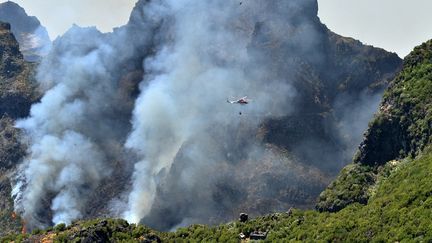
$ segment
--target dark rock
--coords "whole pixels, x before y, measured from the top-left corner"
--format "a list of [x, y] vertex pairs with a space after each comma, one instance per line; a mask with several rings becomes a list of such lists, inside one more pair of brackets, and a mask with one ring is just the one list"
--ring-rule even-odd
[[[15, 122], [12, 118], [21, 117], [28, 114], [29, 109], [21, 107], [24, 111], [17, 107], [20, 103], [12, 105], [9, 109], [7, 113], [1, 107], [3, 107], [5, 103], [0, 103], [0, 115], [1, 115], [0, 122], [0, 214], [6, 216], [0, 218], [0, 237], [6, 234], [17, 233], [21, 231], [22, 225], [21, 219], [17, 216], [12, 217], [14, 209], [13, 201], [11, 197], [11, 176], [19, 164], [26, 153], [26, 146], [21, 141], [21, 131], [13, 126]], [[21, 81], [12, 79], [0, 84], [0, 102], [4, 102], [4, 97], [8, 97], [8, 94], [1, 94], [6, 85], [15, 85]], [[0, 36], [3, 34], [0, 29]], [[0, 49], [2, 44], [0, 39]], [[0, 82], [2, 77], [0, 72]], [[14, 106], [18, 109], [13, 110]], [[10, 113], [13, 117], [9, 116]], [[30, 104], [28, 104], [28, 108], [29, 108]]]
[[109, 242], [109, 236], [105, 229], [93, 229], [86, 232], [86, 234], [87, 236], [83, 238], [82, 243], [88, 243], [95, 242], [100, 243]]
[[31, 104], [37, 100], [36, 89], [33, 80], [34, 70], [34, 66], [25, 62], [23, 57], [19, 49], [18, 43], [9, 29], [7, 24], [0, 25], [0, 117], [7, 113], [8, 116], [14, 119], [24, 117], [28, 115], [30, 110]]
[[9, 79], [15, 76], [20, 73], [24, 68], [24, 64], [23, 66], [24, 61], [23, 57], [19, 50], [19, 45], [14, 36], [11, 32], [9, 24], [4, 23], [0, 25], [0, 56], [1, 60], [0, 65], [0, 74], [3, 79]]
[[239, 216], [239, 221], [242, 222], [247, 222], [248, 220], [248, 214], [244, 213], [241, 213]]
[[21, 136], [20, 130], [14, 127], [14, 122], [11, 118], [7, 116], [3, 116], [0, 120], [0, 172], [3, 171], [9, 170], [15, 167], [19, 163], [21, 158], [25, 155], [26, 148], [20, 143], [20, 134]]
[[288, 216], [292, 216], [292, 212], [293, 214], [292, 210], [294, 209], [291, 208], [286, 212]]
[[146, 239], [145, 239], [140, 242], [145, 243], [160, 243], [163, 241], [156, 235], [148, 235], [147, 234]]
[[0, 29], [9, 30], [11, 30], [11, 27], [9, 23], [4, 22], [0, 22]]
[[359, 148], [358, 156], [355, 158], [354, 162], [372, 166], [378, 166], [398, 157], [401, 151], [406, 151], [408, 143], [406, 142], [408, 137], [407, 134], [402, 127], [400, 120], [396, 117], [392, 118], [385, 115], [381, 114], [372, 122], [370, 127], [366, 133], [364, 139]]

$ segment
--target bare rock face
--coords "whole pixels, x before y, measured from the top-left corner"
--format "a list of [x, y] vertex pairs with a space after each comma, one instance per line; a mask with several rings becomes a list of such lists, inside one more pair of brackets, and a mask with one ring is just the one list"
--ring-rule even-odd
[[19, 129], [13, 127], [14, 121], [10, 117], [4, 116], [0, 120], [0, 171], [6, 171], [14, 168], [16, 165], [25, 154], [25, 149], [19, 140], [20, 134]]
[[32, 103], [37, 99], [35, 93], [35, 87], [32, 82], [34, 70], [34, 66], [32, 64], [26, 63], [19, 49], [19, 45], [11, 31], [10, 25], [6, 23], [1, 23], [0, 26], [0, 104], [0, 114], [7, 114], [12, 118], [24, 117], [28, 115]]
[[[367, 103], [371, 107], [378, 106], [380, 98], [389, 82], [401, 68], [402, 61], [397, 55], [378, 48], [367, 46], [356, 40], [339, 36], [331, 31], [317, 19], [317, 2], [313, 0], [309, 1], [274, 1], [254, 1], [262, 9], [251, 11], [261, 13], [266, 17], [252, 25], [242, 26], [241, 30], [253, 27], [248, 51], [250, 56], [259, 57], [258, 62], [267, 70], [271, 70], [265, 78], [269, 80], [280, 80], [293, 83], [297, 95], [292, 106], [297, 108], [288, 115], [280, 117], [270, 117], [263, 122], [258, 130], [238, 131], [229, 131], [232, 136], [230, 142], [218, 141], [217, 134], [223, 134], [215, 127], [207, 129], [215, 141], [208, 145], [217, 154], [227, 154], [225, 158], [213, 157], [213, 153], [209, 153], [207, 158], [213, 169], [203, 168], [187, 156], [187, 151], [194, 151], [194, 142], [187, 142], [178, 153], [173, 165], [160, 184], [153, 208], [142, 222], [158, 229], [166, 230], [191, 223], [217, 223], [231, 219], [240, 212], [248, 212], [252, 216], [278, 211], [286, 210], [292, 206], [300, 208], [312, 208], [320, 193], [352, 157], [356, 146], [360, 143], [363, 132], [375, 109], [365, 111], [357, 106]], [[266, 148], [250, 157], [241, 151], [252, 148], [255, 137]], [[345, 118], [352, 117], [359, 120], [363, 111], [368, 118], [364, 119], [360, 129], [354, 129], [353, 122]], [[216, 172], [196, 177], [195, 171], [213, 171]], [[186, 174], [195, 175], [184, 182], [179, 179]]]
[[37, 100], [36, 89], [32, 82], [34, 68], [32, 64], [26, 63], [19, 49], [19, 45], [11, 31], [11, 26], [7, 23], [0, 23], [0, 118], [0, 200], [0, 236], [20, 230], [21, 224], [19, 217], [13, 213], [13, 203], [11, 197], [11, 186], [10, 177], [18, 164], [25, 155], [26, 148], [20, 141], [21, 131], [14, 127], [14, 119], [21, 118], [29, 115], [31, 104]]
[[37, 18], [33, 16], [28, 16], [23, 8], [17, 4], [10, 1], [8, 1], [0, 4], [0, 21], [10, 23], [12, 32], [15, 36], [20, 46], [20, 51], [23, 53], [25, 60], [34, 62], [35, 61], [39, 61], [41, 57], [47, 54], [51, 45], [51, 41], [49, 37], [46, 29], [41, 24]]
[[1, 58], [0, 71], [3, 78], [7, 79], [11, 78], [15, 76], [23, 70], [23, 57], [19, 50], [19, 45], [15, 38], [11, 32], [11, 28], [10, 24], [6, 23], [0, 23], [0, 35], [1, 47], [0, 52]]

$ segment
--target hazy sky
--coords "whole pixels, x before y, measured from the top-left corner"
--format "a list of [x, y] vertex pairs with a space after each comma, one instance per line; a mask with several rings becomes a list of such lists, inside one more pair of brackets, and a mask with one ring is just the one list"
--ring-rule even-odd
[[[432, 38], [432, 0], [323, 0], [318, 0], [320, 9], [319, 15], [323, 23], [335, 32], [344, 36], [349, 36], [360, 40], [365, 43], [396, 52], [403, 58], [415, 46], [427, 40]], [[14, 0], [26, 9], [27, 13], [38, 17], [47, 28], [52, 39], [63, 33], [74, 23], [83, 26], [96, 26], [103, 31], [110, 31], [113, 27], [125, 24], [134, 5], [137, 0]]]
[[432, 39], [432, 0], [330, 0], [318, 0], [319, 4], [319, 15], [323, 23], [335, 32], [345, 36], [350, 36], [360, 40], [365, 43], [383, 48], [390, 51], [397, 52], [402, 58], [406, 55], [416, 46], [427, 40]]
[[[29, 15], [36, 16], [48, 30], [49, 34], [52, 39], [62, 34], [75, 23], [81, 26], [96, 26], [102, 31], [106, 32], [111, 31], [113, 27], [124, 25], [128, 20], [132, 9], [137, 1], [138, 0], [12, 0], [24, 8]], [[0, 2], [5, 2], [5, 0], [0, 0]]]

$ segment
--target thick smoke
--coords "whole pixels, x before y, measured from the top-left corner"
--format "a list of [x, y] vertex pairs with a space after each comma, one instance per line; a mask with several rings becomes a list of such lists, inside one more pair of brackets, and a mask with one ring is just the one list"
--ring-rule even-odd
[[[89, 199], [96, 189], [112, 172], [112, 161], [121, 160], [121, 147], [129, 128], [128, 124], [131, 107], [127, 107], [129, 102], [119, 88], [119, 81], [123, 70], [118, 70], [122, 62], [133, 52], [132, 47], [122, 40], [124, 33], [120, 29], [117, 37], [109, 38], [93, 28], [83, 29], [75, 26], [62, 37], [54, 42], [51, 52], [39, 66], [37, 78], [40, 87], [45, 94], [39, 103], [33, 106], [29, 118], [18, 121], [16, 126], [25, 131], [29, 145], [28, 154], [17, 176], [17, 183], [14, 190], [15, 204], [17, 211], [21, 212], [26, 222], [32, 227], [48, 225], [45, 209], [51, 206], [53, 223], [69, 223], [74, 219], [82, 217]], [[145, 42], [144, 36], [141, 40]]]
[[[129, 198], [129, 208], [124, 217], [136, 223], [150, 211], [156, 192], [156, 177], [162, 170], [169, 169], [182, 145], [192, 137], [208, 138], [210, 126], [219, 125], [238, 127], [241, 120], [235, 107], [231, 107], [224, 101], [231, 95], [243, 96], [247, 94], [254, 98], [253, 104], [244, 110], [246, 116], [255, 116], [265, 113], [277, 115], [287, 109], [286, 102], [292, 93], [289, 84], [261, 79], [264, 75], [256, 70], [254, 78], [246, 73], [246, 67], [254, 64], [248, 55], [247, 48], [250, 41], [250, 33], [237, 30], [233, 26], [237, 16], [242, 14], [238, 7], [238, 3], [234, 1], [227, 2], [213, 1], [199, 2], [187, 0], [183, 1], [166, 1], [165, 5], [173, 22], [166, 31], [170, 34], [170, 39], [159, 47], [161, 51], [156, 55], [147, 59], [145, 63], [147, 74], [145, 81], [141, 85], [142, 93], [136, 102], [133, 119], [133, 130], [125, 146], [131, 148], [144, 159], [136, 164], [133, 179], [133, 188]], [[204, 141], [196, 150], [193, 157], [205, 164], [205, 156], [209, 149]], [[260, 119], [247, 119], [246, 122], [257, 125]]]
[[[138, 2], [127, 25], [109, 34], [102, 34], [95, 29], [74, 27], [54, 42], [51, 50], [38, 69], [37, 80], [44, 95], [40, 102], [32, 107], [30, 117], [16, 123], [25, 133], [29, 151], [16, 176], [13, 193], [16, 210], [20, 212], [30, 229], [93, 216], [121, 216], [132, 222], [144, 222], [160, 229], [166, 229], [195, 222], [216, 223], [230, 218], [241, 210], [254, 210], [259, 213], [284, 209], [289, 205], [312, 207], [314, 199], [331, 178], [322, 168], [334, 168], [334, 164], [326, 164], [331, 160], [339, 164], [340, 156], [331, 148], [325, 162], [303, 164], [304, 160], [291, 151], [303, 152], [298, 147], [306, 137], [318, 147], [327, 143], [328, 134], [324, 131], [325, 95], [317, 69], [328, 69], [322, 45], [328, 41], [324, 30], [317, 27], [317, 5], [315, 0], [234, 1], [162, 0], [143, 0]], [[252, 101], [246, 106], [226, 103], [226, 99], [239, 98], [247, 95]]]
[[[109, 175], [110, 171], [105, 165], [105, 157], [100, 147], [93, 141], [95, 133], [91, 126], [104, 126], [103, 121], [99, 125], [97, 120], [103, 118], [104, 106], [111, 103], [115, 91], [107, 79], [101, 82], [101, 78], [109, 79], [103, 60], [103, 56], [112, 51], [110, 47], [104, 44], [100, 34], [90, 34], [97, 38], [89, 40], [74, 40], [75, 36], [80, 36], [77, 30], [72, 29], [62, 40], [57, 43], [53, 51], [40, 67], [38, 79], [42, 88], [47, 90], [40, 103], [32, 106], [30, 118], [16, 122], [17, 126], [27, 132], [29, 140], [29, 155], [23, 164], [20, 177], [24, 180], [24, 188], [16, 196], [16, 206], [30, 225], [39, 225], [40, 223], [35, 215], [41, 208], [48, 205], [41, 205], [44, 196], [50, 193], [54, 195], [51, 206], [54, 223], [64, 222], [69, 223], [74, 219], [82, 216], [81, 212], [86, 202], [84, 195], [96, 187], [105, 176]], [[62, 44], [69, 46], [67, 50], [61, 49]], [[97, 30], [89, 29], [87, 31], [92, 32]]]

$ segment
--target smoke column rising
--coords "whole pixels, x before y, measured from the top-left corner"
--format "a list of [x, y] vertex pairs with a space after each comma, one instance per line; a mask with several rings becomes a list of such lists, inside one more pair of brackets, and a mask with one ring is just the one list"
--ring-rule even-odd
[[[113, 170], [111, 160], [125, 160], [112, 153], [111, 144], [124, 142], [125, 149], [136, 154], [139, 159], [131, 176], [131, 189], [123, 216], [132, 222], [137, 222], [149, 213], [153, 204], [159, 177], [170, 168], [181, 147], [187, 142], [198, 138], [202, 142], [193, 146], [194, 155], [191, 163], [204, 170], [212, 168], [205, 159], [208, 153], [217, 153], [214, 157], [222, 159], [226, 157], [225, 151], [213, 152], [212, 144], [231, 139], [229, 132], [221, 133], [217, 141], [211, 140], [209, 131], [215, 127], [230, 127], [232, 132], [241, 127], [257, 127], [265, 116], [280, 116], [290, 113], [289, 101], [294, 97], [293, 89], [287, 80], [280, 81], [263, 62], [260, 52], [250, 52], [251, 39], [257, 22], [274, 17], [274, 21], [269, 22], [270, 28], [280, 29], [283, 22], [278, 13], [274, 16], [256, 11], [261, 9], [282, 7], [288, 11], [300, 9], [302, 5], [294, 1], [287, 4], [279, 1], [270, 3], [259, 1], [245, 2], [241, 7], [237, 1], [222, 2], [218, 1], [168, 0], [164, 1], [141, 1], [137, 3], [127, 27], [119, 29], [108, 35], [101, 34], [96, 29], [74, 27], [54, 43], [51, 51], [39, 68], [37, 79], [45, 94], [40, 103], [33, 106], [30, 118], [18, 121], [17, 126], [26, 132], [29, 151], [15, 182], [14, 194], [16, 210], [22, 214], [30, 226], [42, 226], [51, 224], [39, 214], [40, 210], [50, 205], [53, 213], [52, 223], [70, 222], [74, 219], [82, 217], [91, 194]], [[121, 66], [130, 58], [136, 55], [144, 57], [144, 76], [140, 86], [141, 94], [136, 98], [134, 111], [130, 111], [132, 126], [124, 122], [129, 110], [123, 111], [121, 96], [118, 92]], [[241, 110], [249, 116], [239, 119], [239, 108], [225, 103], [226, 99], [233, 96], [237, 97], [247, 95], [253, 98], [253, 103]], [[293, 36], [295, 41], [310, 39], [309, 36]], [[270, 30], [280, 37], [288, 34]], [[56, 150], [51, 150], [54, 142]]]
[[[81, 217], [89, 196], [102, 180], [108, 176], [112, 170], [107, 163], [108, 156], [113, 159], [109, 153], [109, 141], [120, 139], [117, 133], [122, 131], [124, 126], [114, 114], [119, 114], [120, 100], [114, 75], [117, 71], [113, 68], [121, 56], [115, 49], [115, 40], [109, 43], [104, 36], [94, 28], [82, 29], [74, 26], [65, 36], [55, 42], [52, 50], [39, 67], [37, 79], [40, 87], [46, 92], [40, 102], [32, 107], [30, 117], [17, 122], [16, 126], [24, 130], [29, 145], [28, 156], [22, 164], [17, 176], [17, 181], [14, 190], [15, 206], [17, 211], [22, 213], [23, 217], [30, 227], [42, 227], [52, 222], [47, 222], [39, 215], [39, 211], [51, 205], [53, 216], [53, 223], [69, 223], [73, 220]], [[46, 200], [53, 200], [47, 205]], [[127, 52], [126, 46], [122, 51]]]
[[[279, 102], [289, 96], [290, 90], [289, 85], [280, 83], [266, 87], [263, 82], [254, 79], [245, 73], [246, 66], [253, 64], [246, 53], [251, 33], [237, 32], [232, 26], [233, 18], [239, 14], [238, 2], [200, 1], [183, 0], [185, 1], [167, 1], [163, 5], [171, 18], [170, 25], [166, 30], [169, 37], [159, 48], [158, 54], [145, 60], [146, 74], [145, 80], [141, 85], [142, 94], [138, 97], [133, 114], [133, 129], [126, 143], [126, 147], [132, 149], [144, 159], [135, 164], [135, 171], [133, 175], [133, 187], [129, 197], [129, 207], [124, 216], [131, 222], [138, 222], [150, 211], [156, 192], [156, 177], [164, 169], [169, 169], [181, 147], [192, 136], [199, 136], [204, 138], [209, 135], [207, 131], [209, 124], [220, 124], [234, 126], [239, 122], [238, 114], [225, 103], [226, 98], [232, 94], [242, 95], [249, 94], [257, 100], [247, 112], [254, 114], [266, 112], [275, 114], [283, 107], [271, 107], [271, 104]], [[255, 90], [254, 87], [261, 87], [263, 90]], [[203, 155], [208, 149], [202, 148]], [[200, 154], [195, 157], [205, 157]], [[272, 94], [270, 101], [268, 94]]]

